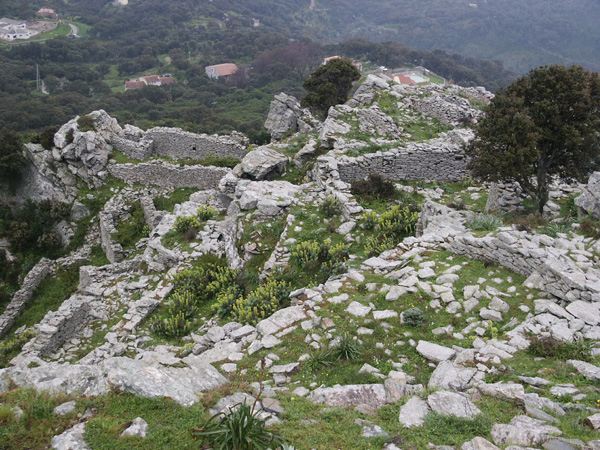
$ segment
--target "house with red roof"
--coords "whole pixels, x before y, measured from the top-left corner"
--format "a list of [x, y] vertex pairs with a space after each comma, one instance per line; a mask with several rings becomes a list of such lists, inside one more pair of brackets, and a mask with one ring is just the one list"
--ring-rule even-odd
[[223, 77], [227, 77], [236, 73], [239, 69], [237, 65], [233, 63], [225, 63], [221, 64], [208, 66], [204, 69], [209, 78], [216, 79]]

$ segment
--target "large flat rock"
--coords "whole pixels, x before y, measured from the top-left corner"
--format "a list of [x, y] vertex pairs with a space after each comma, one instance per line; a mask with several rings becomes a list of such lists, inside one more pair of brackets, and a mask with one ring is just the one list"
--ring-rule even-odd
[[159, 365], [151, 365], [142, 361], [121, 357], [107, 359], [103, 364], [103, 369], [108, 387], [148, 398], [155, 398], [168, 397], [184, 406], [190, 406], [199, 400], [199, 393], [218, 388], [227, 383], [227, 379], [222, 376], [218, 371], [209, 364], [201, 363], [191, 367], [167, 367]]
[[296, 322], [306, 319], [306, 315], [302, 306], [293, 306], [279, 310], [269, 317], [259, 322], [256, 327], [257, 331], [263, 336], [273, 334], [281, 330], [290, 326]]
[[376, 408], [383, 406], [386, 402], [386, 394], [383, 384], [367, 384], [363, 385], [349, 385], [341, 386], [339, 385], [327, 388], [316, 388], [308, 397], [313, 403], [324, 404], [335, 407], [344, 407], [354, 405], [364, 404]]
[[447, 347], [446, 347], [426, 341], [420, 340], [415, 350], [427, 359], [438, 362], [447, 360], [451, 359], [456, 355], [456, 351]]
[[479, 409], [466, 395], [454, 392], [444, 391], [438, 391], [431, 394], [427, 399], [427, 401], [431, 409], [439, 414], [447, 416], [452, 416], [471, 419], [482, 412]]

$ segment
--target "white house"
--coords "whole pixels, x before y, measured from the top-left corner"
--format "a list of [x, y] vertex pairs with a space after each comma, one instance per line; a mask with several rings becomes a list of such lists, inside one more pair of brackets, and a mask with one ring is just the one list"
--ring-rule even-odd
[[28, 30], [25, 22], [18, 21], [6, 18], [0, 18], [0, 39], [10, 40], [21, 39], [28, 39], [38, 33], [36, 31]]
[[204, 69], [209, 78], [216, 79], [229, 76], [235, 73], [239, 70], [236, 64], [230, 63], [220, 64], [216, 65], [208, 66]]

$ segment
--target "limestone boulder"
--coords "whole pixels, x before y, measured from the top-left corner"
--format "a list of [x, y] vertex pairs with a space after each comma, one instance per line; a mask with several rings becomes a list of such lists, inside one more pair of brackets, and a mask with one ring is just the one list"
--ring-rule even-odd
[[410, 428], [424, 425], [426, 415], [431, 411], [426, 401], [417, 396], [413, 396], [401, 407], [399, 417], [400, 423], [406, 428]]
[[481, 412], [477, 406], [465, 395], [460, 393], [445, 391], [438, 391], [433, 393], [427, 398], [427, 402], [430, 408], [435, 412], [442, 415], [459, 417], [468, 419], [472, 419]]
[[582, 194], [575, 199], [575, 203], [579, 210], [580, 217], [590, 215], [596, 219], [600, 218], [600, 172], [594, 172], [590, 177], [587, 185], [583, 190]]
[[443, 361], [448, 360], [452, 358], [456, 355], [456, 351], [447, 347], [442, 346], [437, 344], [426, 341], [419, 341], [417, 346], [416, 351], [426, 358], [432, 361]]
[[314, 403], [323, 404], [334, 407], [344, 407], [363, 404], [374, 408], [378, 408], [386, 404], [386, 394], [383, 384], [366, 384], [364, 385], [347, 385], [343, 386], [337, 385], [332, 387], [315, 389], [307, 398]]
[[84, 438], [85, 428], [85, 423], [78, 423], [61, 434], [53, 437], [51, 443], [51, 448], [55, 450], [88, 450], [90, 449], [85, 442]]
[[271, 103], [265, 124], [265, 128], [269, 131], [273, 140], [280, 140], [288, 134], [299, 132], [303, 133], [312, 131], [320, 125], [319, 121], [314, 118], [308, 109], [302, 108], [299, 101], [294, 97], [280, 92]]
[[503, 445], [538, 446], [549, 440], [553, 436], [557, 436], [562, 435], [562, 431], [557, 428], [546, 424], [545, 422], [525, 416], [517, 416], [511, 420], [510, 424], [497, 424], [492, 427], [491, 434], [494, 441], [497, 445]]
[[266, 146], [262, 146], [248, 153], [237, 166], [233, 169], [233, 174], [240, 178], [245, 178], [255, 180], [264, 180], [275, 176], [284, 172], [289, 159], [288, 157]]
[[441, 389], [462, 391], [470, 383], [473, 377], [477, 372], [477, 368], [465, 367], [454, 363], [454, 362], [446, 360], [439, 363], [430, 378], [428, 385], [429, 389], [441, 388]]
[[200, 363], [191, 367], [173, 367], [157, 365], [140, 360], [135, 360], [123, 357], [108, 358], [103, 363], [103, 369], [106, 383], [110, 388], [119, 390], [148, 398], [156, 398], [169, 397], [184, 406], [189, 406], [199, 401], [199, 393], [217, 388], [227, 383], [227, 379], [222, 376], [217, 370], [207, 363]]

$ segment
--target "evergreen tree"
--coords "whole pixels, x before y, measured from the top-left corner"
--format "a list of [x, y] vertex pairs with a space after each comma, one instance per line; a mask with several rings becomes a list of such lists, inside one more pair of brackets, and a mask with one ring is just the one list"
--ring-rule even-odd
[[8, 182], [9, 185], [13, 185], [19, 178], [19, 169], [24, 165], [25, 161], [22, 152], [22, 146], [19, 135], [15, 132], [6, 128], [5, 128], [0, 131], [0, 182]]
[[489, 181], [517, 182], [523, 190], [532, 199], [535, 212], [541, 214], [548, 199], [549, 185], [554, 177], [560, 177], [566, 181], [583, 180], [600, 164], [600, 78], [598, 73], [592, 73], [579, 66], [569, 67], [554, 65], [532, 70], [528, 75], [520, 78], [498, 93], [487, 108], [487, 116], [477, 125], [475, 138], [467, 147], [467, 152], [472, 158], [470, 166], [476, 176]]
[[330, 61], [325, 65], [315, 71], [304, 81], [303, 86], [309, 92], [302, 100], [302, 105], [313, 108], [318, 111], [325, 112], [332, 106], [343, 103], [347, 100], [349, 92], [352, 86], [353, 82], [360, 78], [360, 71], [354, 67], [351, 61], [345, 58], [339, 58]]

